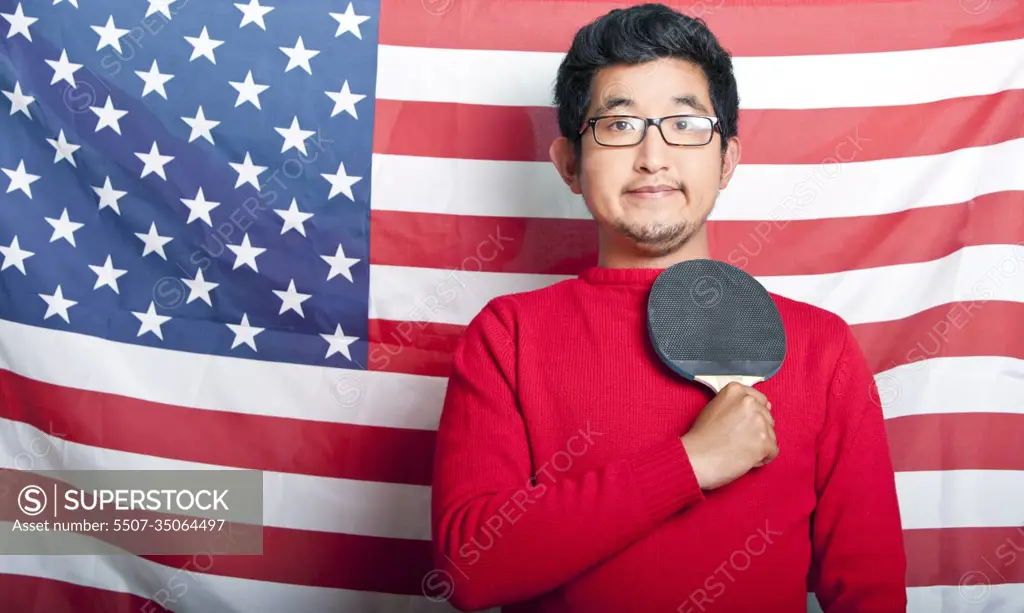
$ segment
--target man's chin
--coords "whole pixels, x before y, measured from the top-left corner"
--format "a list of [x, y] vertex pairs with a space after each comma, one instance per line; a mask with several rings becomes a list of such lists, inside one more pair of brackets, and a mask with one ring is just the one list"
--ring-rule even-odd
[[687, 223], [677, 223], [675, 224], [619, 224], [616, 228], [617, 233], [623, 238], [634, 244], [635, 248], [646, 254], [654, 256], [661, 256], [672, 252], [679, 248], [693, 233], [692, 225]]

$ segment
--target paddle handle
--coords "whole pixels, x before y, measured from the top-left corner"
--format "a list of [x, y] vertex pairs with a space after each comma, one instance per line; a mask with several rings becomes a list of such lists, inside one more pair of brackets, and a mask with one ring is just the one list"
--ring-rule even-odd
[[709, 387], [717, 393], [721, 391], [727, 384], [733, 381], [749, 386], [764, 380], [762, 376], [738, 375], [704, 375], [698, 376], [694, 379]]

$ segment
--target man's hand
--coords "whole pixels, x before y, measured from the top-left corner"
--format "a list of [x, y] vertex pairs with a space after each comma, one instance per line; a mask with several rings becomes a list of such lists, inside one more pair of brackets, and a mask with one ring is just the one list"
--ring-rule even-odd
[[733, 382], [728, 384], [705, 406], [692, 427], [681, 439], [702, 490], [711, 490], [732, 482], [753, 468], [763, 466], [776, 457], [779, 451], [774, 430], [774, 421], [770, 412], [771, 405], [764, 394], [751, 387]]

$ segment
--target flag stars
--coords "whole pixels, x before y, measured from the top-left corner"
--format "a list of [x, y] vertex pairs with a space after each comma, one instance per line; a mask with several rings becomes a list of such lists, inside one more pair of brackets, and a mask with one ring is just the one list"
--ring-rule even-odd
[[251, 70], [249, 70], [243, 82], [228, 82], [238, 93], [235, 105], [236, 108], [245, 102], [249, 102], [258, 109], [262, 110], [259, 98], [259, 95], [270, 87], [267, 85], [255, 84]]
[[294, 230], [305, 237], [306, 235], [303, 223], [314, 215], [311, 213], [304, 213], [299, 211], [296, 199], [293, 198], [288, 209], [274, 209], [277, 214], [282, 218], [283, 222], [281, 233], [283, 235], [289, 230]]
[[5, 193], [10, 193], [15, 190], [19, 190], [32, 199], [31, 184], [40, 179], [40, 176], [28, 173], [25, 168], [24, 160], [21, 160], [17, 168], [15, 169], [0, 168], [10, 181]]
[[190, 213], [186, 223], [189, 224], [196, 220], [202, 220], [212, 228], [212, 221], [209, 213], [220, 204], [219, 202], [209, 201], [205, 198], [202, 187], [199, 187], [195, 199], [189, 199], [182, 198], [181, 202], [189, 209]]
[[103, 187], [91, 186], [99, 197], [98, 210], [108, 207], [112, 209], [116, 214], [120, 215], [118, 203], [119, 199], [127, 194], [127, 192], [113, 189], [109, 176], [106, 176]]
[[131, 312], [141, 322], [137, 337], [141, 337], [148, 332], [153, 334], [163, 341], [161, 326], [172, 318], [170, 317], [157, 314], [155, 308], [155, 304], [152, 300], [146, 312]]
[[68, 309], [72, 306], [76, 305], [77, 301], [68, 300], [63, 295], [61, 286], [57, 285], [54, 293], [49, 295], [45, 294], [37, 294], [47, 303], [47, 309], [43, 317], [44, 321], [55, 315], [60, 316], [66, 323], [70, 323], [69, 318]]
[[12, 240], [11, 244], [7, 246], [0, 245], [0, 253], [3, 257], [3, 262], [0, 266], [0, 272], [13, 266], [19, 270], [23, 275], [27, 275], [24, 263], [26, 259], [35, 255], [34, 252], [21, 249], [17, 235], [15, 235]]
[[240, 268], [243, 265], [248, 265], [254, 272], [259, 272], [256, 261], [256, 257], [264, 253], [267, 249], [254, 247], [251, 245], [247, 232], [243, 237], [242, 241], [240, 245], [226, 245], [231, 251], [235, 253], [236, 257], [232, 270]]
[[99, 36], [99, 40], [97, 44], [96, 51], [100, 50], [106, 46], [110, 46], [116, 50], [118, 54], [123, 53], [120, 44], [120, 39], [129, 32], [129, 29], [116, 28], [112, 14], [110, 15], [107, 22], [104, 26], [90, 26]]
[[331, 256], [327, 255], [320, 255], [321, 258], [330, 265], [330, 269], [328, 273], [327, 280], [329, 281], [339, 274], [345, 277], [349, 282], [354, 282], [350, 268], [361, 260], [345, 256], [342, 245], [338, 244], [335, 255]]
[[295, 46], [291, 48], [283, 47], [278, 48], [289, 57], [289, 61], [285, 69], [286, 73], [295, 68], [300, 67], [311, 75], [311, 71], [310, 60], [321, 52], [317, 50], [306, 50], [301, 36], [299, 36]]
[[117, 294], [119, 294], [119, 289], [116, 281], [127, 272], [127, 270], [114, 268], [112, 262], [112, 257], [108, 255], [103, 266], [89, 265], [89, 268], [97, 275], [97, 279], [93, 288], [95, 290], [107, 285]]
[[294, 280], [292, 279], [289, 284], [288, 289], [284, 291], [278, 290], [273, 290], [274, 294], [281, 299], [282, 303], [278, 315], [283, 314], [290, 310], [296, 312], [299, 316], [304, 318], [304, 314], [302, 308], [302, 303], [310, 298], [312, 294], [304, 294], [296, 291]]
[[20, 83], [16, 81], [13, 92], [4, 90], [2, 92], [11, 103], [10, 116], [18, 112], [22, 112], [27, 118], [32, 119], [28, 106], [35, 101], [35, 98], [24, 94], [21, 88]]
[[160, 72], [157, 60], [154, 59], [152, 63], [149, 71], [135, 71], [135, 73], [145, 82], [141, 96], [144, 97], [150, 93], [155, 92], [166, 100], [167, 94], [164, 85], [175, 76]]
[[111, 129], [118, 134], [122, 134], [119, 124], [120, 119], [127, 115], [129, 111], [116, 109], [113, 105], [112, 98], [109, 94], [103, 107], [94, 106], [89, 108], [97, 117], [97, 124], [95, 130], [97, 132], [106, 127]]
[[172, 237], [159, 235], [154, 222], [152, 222], [148, 233], [134, 233], [144, 244], [143, 257], [151, 253], [155, 253], [165, 260], [168, 260], [164, 251], [164, 246], [173, 240]]
[[198, 299], [202, 300], [212, 307], [210, 292], [220, 284], [206, 281], [204, 277], [202, 268], [198, 268], [195, 279], [182, 278], [183, 283], [189, 287], [190, 293], [186, 301], [186, 305]]
[[170, 10], [170, 5], [178, 0], [148, 0], [149, 6], [145, 15], [147, 17], [158, 12], [162, 13], [169, 21], [172, 17]]
[[69, 61], [67, 54], [66, 49], [62, 49], [60, 58], [57, 60], [46, 60], [44, 61], [55, 71], [49, 85], [54, 85], [61, 81], [65, 81], [73, 88], [77, 88], [77, 84], [73, 74], [82, 67], [82, 64], [73, 63]]
[[322, 177], [326, 179], [331, 185], [331, 189], [328, 198], [328, 200], [341, 193], [354, 202], [354, 196], [351, 187], [363, 177], [347, 175], [343, 161], [341, 162], [335, 174], [322, 173]]
[[348, 360], [352, 360], [349, 347], [352, 343], [358, 340], [358, 337], [354, 337], [345, 335], [341, 325], [337, 323], [335, 332], [332, 334], [321, 334], [320, 336], [328, 342], [329, 346], [326, 353], [325, 358], [329, 358], [336, 353], [344, 355]]
[[200, 104], [195, 117], [180, 117], [192, 129], [189, 138], [190, 143], [200, 137], [204, 138], [212, 144], [215, 144], [210, 130], [218, 125], [222, 122], [207, 119]]
[[307, 153], [306, 147], [304, 141], [316, 133], [312, 130], [302, 130], [298, 122], [297, 116], [293, 116], [293, 120], [291, 124], [288, 128], [273, 128], [285, 139], [280, 153], [283, 153], [294, 147], [306, 156]]
[[266, 26], [264, 21], [264, 17], [275, 8], [273, 7], [265, 7], [260, 5], [258, 0], [250, 0], [249, 4], [235, 3], [234, 6], [240, 10], [243, 14], [239, 29], [251, 23], [266, 31]]
[[246, 183], [250, 184], [258, 190], [260, 189], [258, 176], [267, 169], [267, 167], [253, 164], [249, 152], [246, 152], [243, 163], [228, 163], [238, 174], [235, 186], [237, 188]]
[[10, 24], [6, 38], [11, 38], [19, 34], [31, 42], [32, 38], [29, 27], [36, 22], [38, 18], [26, 16], [23, 11], [22, 4], [19, 2], [13, 14], [4, 13], [0, 13], [0, 16]]
[[353, 118], [358, 119], [357, 113], [355, 105], [366, 97], [365, 95], [354, 94], [350, 91], [348, 81], [345, 80], [340, 91], [336, 92], [328, 91], [324, 92], [330, 99], [334, 101], [335, 105], [331, 113], [331, 118], [342, 112], [348, 112]]
[[72, 166], [78, 168], [73, 156], [74, 152], [81, 148], [77, 145], [67, 142], [63, 131], [61, 128], [57, 139], [46, 139], [49, 144], [54, 147], [55, 151], [54, 164], [56, 164], [63, 160], [67, 160]]
[[165, 155], [161, 155], [156, 141], [154, 141], [148, 153], [135, 152], [135, 156], [144, 162], [144, 166], [141, 172], [140, 179], [152, 173], [156, 174], [165, 180], [167, 178], [163, 167], [175, 158], [173, 156]]
[[206, 57], [212, 64], [216, 64], [214, 50], [225, 43], [224, 41], [209, 38], [207, 27], [204, 26], [199, 37], [194, 37], [184, 36], [185, 40], [194, 48], [190, 57], [190, 62], [200, 57]]
[[359, 26], [371, 18], [368, 16], [357, 15], [354, 11], [353, 5], [350, 1], [344, 13], [329, 13], [330, 16], [338, 22], [338, 27], [335, 35], [335, 39], [345, 33], [351, 33], [357, 38], [361, 40], [361, 32]]
[[231, 346], [232, 350], [242, 344], [248, 345], [253, 351], [257, 350], [255, 343], [255, 336], [264, 331], [264, 328], [256, 327], [250, 325], [246, 314], [243, 314], [240, 324], [226, 324], [229, 329], [236, 335]]
[[83, 223], [69, 221], [67, 208], [65, 207], [60, 217], [56, 219], [46, 217], [45, 220], [52, 226], [53, 230], [50, 240], [51, 243], [61, 239], [65, 240], [74, 247], [77, 247], [73, 233], [83, 227]]

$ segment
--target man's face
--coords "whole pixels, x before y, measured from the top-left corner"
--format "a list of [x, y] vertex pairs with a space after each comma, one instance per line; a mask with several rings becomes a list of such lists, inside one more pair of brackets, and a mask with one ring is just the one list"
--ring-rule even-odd
[[[582, 135], [582, 149], [578, 168], [565, 168], [570, 176], [566, 178], [575, 193], [581, 193], [606, 237], [616, 241], [627, 241], [634, 249], [651, 256], [665, 255], [674, 251], [702, 226], [712, 209], [719, 191], [727, 185], [738, 156], [738, 141], [723, 161], [720, 133], [716, 130], [712, 139], [706, 146], [669, 146], [655, 126], [650, 126], [643, 141], [635, 146], [616, 148], [602, 146], [595, 142], [592, 127]], [[602, 69], [595, 75], [592, 85], [592, 100], [585, 117], [616, 114], [655, 117], [682, 114], [714, 116], [707, 81], [701, 69], [694, 64], [676, 59], [667, 59], [636, 66], [619, 66]], [[670, 127], [666, 121], [665, 130], [668, 135]]]

